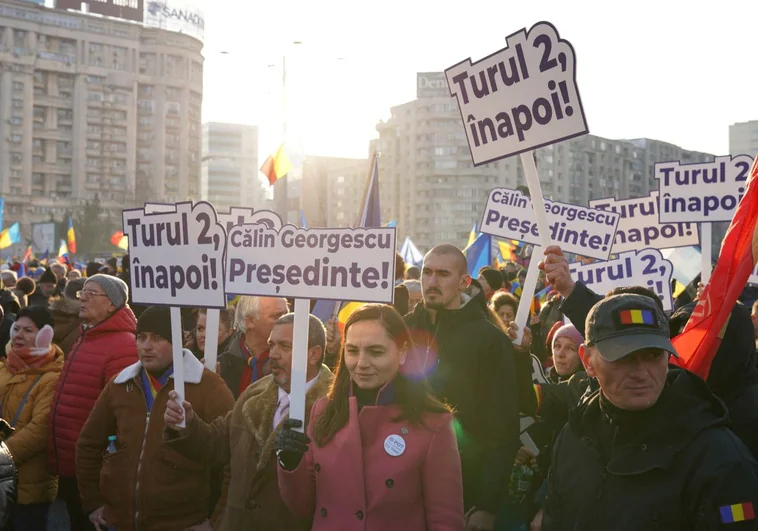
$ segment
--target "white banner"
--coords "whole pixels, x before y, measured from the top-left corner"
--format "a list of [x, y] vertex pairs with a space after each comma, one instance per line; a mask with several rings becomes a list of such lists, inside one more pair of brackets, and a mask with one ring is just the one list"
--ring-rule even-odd
[[590, 200], [589, 205], [594, 208], [611, 211], [620, 214], [620, 219], [612, 249], [612, 255], [643, 248], [672, 248], [699, 245], [699, 234], [695, 223], [660, 223], [658, 211], [658, 192], [653, 191], [648, 197], [620, 200], [612, 198]]
[[547, 22], [538, 22], [527, 33], [526, 28], [506, 37], [506, 47], [475, 63], [468, 59], [448, 68], [445, 72], [451, 95], [457, 98], [474, 164], [479, 165], [588, 133], [584, 112], [576, 84], [575, 55], [573, 48], [567, 40], [561, 39], [555, 27]]
[[[613, 239], [620, 216], [616, 213], [592, 208], [545, 200], [545, 210], [548, 219], [551, 242], [568, 252], [605, 260], [610, 256]], [[494, 188], [489, 194], [479, 231], [502, 238], [517, 240], [536, 245], [540, 244], [535, 212], [530, 198], [519, 191], [505, 188]]]
[[265, 210], [254, 211], [254, 208], [240, 207], [231, 207], [229, 213], [217, 213], [218, 221], [225, 229], [227, 235], [233, 226], [247, 224], [265, 223], [270, 228], [277, 230], [282, 226], [281, 220], [276, 213]]
[[[131, 290], [133, 301], [138, 304], [147, 304], [215, 308], [225, 308], [223, 259], [225, 242], [223, 227], [218, 223], [215, 210], [209, 202], [198, 202], [193, 206], [190, 201], [174, 204], [174, 211], [156, 212], [156, 208], [147, 205], [144, 209], [123, 210], [123, 231], [130, 238]], [[145, 214], [145, 209], [155, 212]]]
[[388, 303], [393, 301], [396, 235], [395, 228], [348, 229], [303, 229], [287, 224], [278, 231], [261, 224], [236, 226], [230, 230], [227, 241], [226, 272], [226, 289], [228, 294], [289, 297], [305, 299], [322, 299]]
[[661, 223], [692, 222], [710, 222], [731, 221], [739, 202], [744, 194], [748, 175], [753, 159], [747, 155], [717, 157], [713, 162], [682, 164], [678, 161], [656, 163], [654, 174], [658, 180], [660, 197], [659, 206], [659, 218]]
[[579, 262], [570, 264], [571, 275], [574, 280], [582, 282], [595, 292], [602, 295], [617, 287], [636, 286], [643, 286], [651, 289], [662, 299], [664, 311], [671, 311], [673, 307], [671, 288], [671, 280], [673, 272], [673, 264], [664, 258], [658, 249], [645, 249], [638, 252], [632, 251], [621, 254], [618, 258], [605, 262], [598, 262], [586, 265]]

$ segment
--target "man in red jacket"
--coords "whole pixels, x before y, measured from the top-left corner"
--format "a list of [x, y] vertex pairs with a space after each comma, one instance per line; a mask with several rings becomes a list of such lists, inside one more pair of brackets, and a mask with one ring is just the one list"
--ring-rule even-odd
[[123, 369], [137, 361], [135, 334], [136, 330], [136, 319], [132, 311], [126, 304], [128, 297], [128, 286], [117, 277], [97, 274], [89, 278], [80, 293], [81, 307], [79, 317], [83, 320], [81, 336], [70, 351], [57, 384], [50, 420], [49, 457], [49, 467], [52, 472], [59, 475], [59, 496], [66, 502], [72, 529], [89, 530], [95, 529], [82, 509], [75, 473], [75, 453], [77, 441], [81, 430], [105, 385]]

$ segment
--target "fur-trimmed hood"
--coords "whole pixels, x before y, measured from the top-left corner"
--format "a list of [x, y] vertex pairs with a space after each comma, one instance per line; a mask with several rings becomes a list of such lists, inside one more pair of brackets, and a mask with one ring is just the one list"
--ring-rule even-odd
[[72, 316], [79, 320], [80, 302], [76, 300], [61, 298], [52, 301], [50, 308], [52, 312], [67, 316]]
[[[281, 423], [276, 430], [272, 430], [272, 425], [278, 402], [278, 387], [274, 380], [272, 375], [268, 375], [249, 387], [239, 399], [244, 401], [242, 408], [242, 415], [248, 428], [255, 438], [260, 449], [260, 455], [257, 465], [257, 471], [264, 469], [273, 455], [276, 435], [281, 428]], [[316, 383], [306, 392], [305, 416], [305, 427], [309, 423], [311, 410], [315, 402], [319, 399], [326, 396], [334, 379], [334, 375], [327, 366], [322, 364]]]

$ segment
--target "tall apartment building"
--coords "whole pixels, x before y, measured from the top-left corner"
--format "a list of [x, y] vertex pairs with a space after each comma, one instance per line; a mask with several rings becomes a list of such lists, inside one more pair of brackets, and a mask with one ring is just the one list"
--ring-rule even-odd
[[[478, 167], [473, 166], [457, 104], [448, 94], [443, 73], [418, 73], [418, 99], [391, 108], [391, 118], [378, 124], [380, 157], [379, 167], [382, 207], [388, 209], [387, 217], [398, 220], [399, 240], [409, 235], [423, 252], [436, 244], [446, 242], [462, 247], [466, 244], [473, 224], [480, 222], [489, 190], [497, 186], [512, 188], [526, 184], [519, 157], [512, 157]], [[544, 195], [555, 200], [584, 205], [591, 199], [614, 196], [620, 199], [645, 195], [658, 187], [652, 173], [655, 161], [681, 160], [688, 162], [713, 160], [714, 155], [688, 151], [671, 144], [650, 139], [612, 140], [592, 135], [584, 136], [537, 150], [536, 158]], [[719, 240], [715, 230], [714, 240]]]
[[752, 156], [758, 155], [758, 119], [746, 122], [736, 123], [729, 126], [729, 150], [731, 155], [746, 154]]
[[302, 188], [302, 207], [303, 213], [310, 227], [352, 227], [357, 217], [364, 190], [368, 169], [368, 159], [308, 156], [303, 164]]
[[231, 206], [241, 206], [264, 209], [266, 201], [265, 193], [259, 173], [258, 152], [258, 130], [256, 126], [227, 123], [212, 122], [203, 124], [202, 145], [201, 198], [214, 204], [219, 212], [226, 212]]
[[150, 201], [171, 201], [200, 198], [200, 117], [203, 69], [202, 42], [192, 37], [119, 20], [48, 9], [25, 2], [0, 0], [0, 192], [5, 200], [5, 224], [20, 221], [23, 233], [29, 235], [29, 223], [62, 218], [86, 201], [98, 198], [104, 208], [119, 212], [124, 206]]

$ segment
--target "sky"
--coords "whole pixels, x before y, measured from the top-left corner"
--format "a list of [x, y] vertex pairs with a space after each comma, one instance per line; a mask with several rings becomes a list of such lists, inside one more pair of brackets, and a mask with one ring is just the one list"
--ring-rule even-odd
[[[728, 153], [728, 127], [732, 123], [758, 119], [758, 1], [723, 0], [717, 3], [665, 0], [616, 3], [595, 0], [553, 1], [478, 0], [468, 3], [445, 0], [385, 0], [371, 3], [352, 0], [283, 0], [276, 2], [245, 2], [241, 0], [208, 0], [202, 3], [206, 22], [203, 121], [224, 121], [259, 125], [261, 159], [286, 135], [288, 143], [311, 155], [368, 157], [368, 140], [377, 137], [376, 123], [389, 118], [391, 107], [415, 99], [416, 71], [440, 71], [470, 57], [473, 62], [505, 46], [505, 36], [543, 20], [553, 23], [576, 50], [577, 80], [591, 134], [610, 138], [648, 137], [677, 144], [687, 149], [723, 155]], [[282, 90], [282, 63], [286, 63], [285, 99]]]

